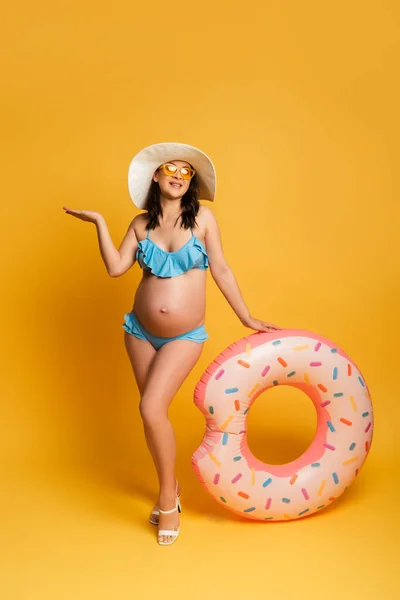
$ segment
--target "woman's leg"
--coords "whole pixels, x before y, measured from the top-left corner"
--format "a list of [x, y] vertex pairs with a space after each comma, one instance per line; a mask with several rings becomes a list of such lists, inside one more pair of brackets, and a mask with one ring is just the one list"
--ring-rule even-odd
[[[140, 403], [140, 410], [144, 425], [145, 435], [154, 451], [160, 486], [158, 505], [162, 510], [169, 510], [175, 507], [176, 502], [175, 473], [176, 447], [174, 432], [172, 425], [168, 418], [168, 408], [173, 398], [180, 387], [197, 362], [202, 352], [203, 344], [185, 340], [177, 340], [164, 344], [157, 352], [151, 364]], [[178, 511], [168, 514], [160, 513], [159, 522], [159, 529], [177, 529], [179, 522]], [[162, 536], [161, 541], [171, 541], [169, 536]]]
[[[152, 362], [156, 354], [156, 350], [149, 341], [140, 339], [125, 331], [124, 338], [125, 347], [127, 351], [131, 364], [140, 395], [142, 397], [147, 378], [150, 370]], [[156, 450], [151, 437], [146, 436], [146, 441], [158, 473], [158, 470]]]

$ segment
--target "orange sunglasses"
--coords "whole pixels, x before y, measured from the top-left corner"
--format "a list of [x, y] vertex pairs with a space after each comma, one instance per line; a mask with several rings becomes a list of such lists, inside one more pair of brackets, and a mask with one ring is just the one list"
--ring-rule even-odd
[[162, 169], [165, 175], [170, 176], [174, 175], [178, 172], [180, 172], [182, 179], [186, 180], [190, 180], [194, 176], [196, 172], [193, 168], [184, 166], [179, 169], [175, 164], [171, 163], [163, 163], [157, 170]]

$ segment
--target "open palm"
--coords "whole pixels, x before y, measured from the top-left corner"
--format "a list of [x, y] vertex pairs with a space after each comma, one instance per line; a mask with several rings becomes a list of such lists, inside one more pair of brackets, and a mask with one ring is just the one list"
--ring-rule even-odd
[[63, 208], [67, 214], [69, 214], [77, 218], [88, 222], [97, 223], [103, 216], [99, 213], [94, 211], [84, 210], [73, 209], [63, 205]]

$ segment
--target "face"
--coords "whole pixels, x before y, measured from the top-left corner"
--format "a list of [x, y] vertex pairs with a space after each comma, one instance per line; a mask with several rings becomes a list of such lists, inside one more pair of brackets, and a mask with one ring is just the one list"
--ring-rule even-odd
[[172, 160], [167, 162], [174, 164], [179, 168], [175, 174], [167, 175], [164, 173], [162, 169], [156, 171], [153, 175], [153, 180], [158, 182], [162, 196], [171, 199], [177, 199], [182, 197], [187, 191], [190, 185], [190, 180], [183, 179], [179, 170], [182, 167], [188, 167], [192, 166], [188, 162], [179, 160]]

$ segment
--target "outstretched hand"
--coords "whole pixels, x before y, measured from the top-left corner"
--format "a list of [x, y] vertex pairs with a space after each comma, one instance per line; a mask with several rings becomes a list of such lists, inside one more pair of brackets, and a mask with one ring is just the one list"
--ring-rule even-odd
[[79, 210], [70, 208], [64, 205], [63, 208], [67, 214], [69, 214], [84, 221], [91, 222], [96, 224], [103, 218], [101, 214], [97, 212], [86, 210]]
[[245, 326], [258, 331], [268, 332], [270, 333], [276, 330], [281, 330], [282, 328], [278, 326], [272, 324], [258, 319], [256, 319], [250, 316], [250, 317], [242, 321]]

